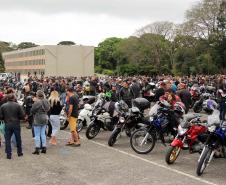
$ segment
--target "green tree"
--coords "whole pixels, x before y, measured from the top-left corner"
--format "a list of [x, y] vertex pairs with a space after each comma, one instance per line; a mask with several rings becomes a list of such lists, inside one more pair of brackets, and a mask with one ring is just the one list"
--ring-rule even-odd
[[14, 46], [16, 46], [11, 43], [3, 41], [0, 41], [0, 72], [4, 72], [5, 71], [4, 62], [2, 55], [3, 52], [11, 51], [14, 50]]
[[36, 43], [28, 42], [20, 42], [22, 43], [18, 44], [17, 49], [23, 49], [30, 48], [38, 46], [39, 45], [34, 44]]
[[[95, 65], [98, 66], [96, 69], [98, 68], [100, 72], [100, 69], [104, 69], [106, 73], [106, 68], [107, 70], [111, 70], [113, 71], [116, 70], [118, 60], [117, 57], [117, 50], [118, 44], [123, 40], [120, 38], [112, 37], [114, 38], [109, 38], [100, 43], [95, 49]], [[110, 72], [112, 73], [114, 72]], [[108, 72], [109, 74], [109, 71]]]
[[62, 41], [57, 44], [58, 45], [75, 45], [77, 44], [72, 41]]

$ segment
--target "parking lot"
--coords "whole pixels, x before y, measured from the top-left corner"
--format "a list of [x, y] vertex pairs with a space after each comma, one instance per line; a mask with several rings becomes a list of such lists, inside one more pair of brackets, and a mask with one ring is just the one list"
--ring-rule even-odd
[[69, 136], [68, 130], [59, 132], [58, 147], [49, 146], [46, 155], [35, 156], [31, 154], [33, 150], [33, 142], [30, 131], [23, 127], [22, 132], [23, 145], [24, 153], [24, 157], [20, 158], [16, 157], [16, 151], [14, 148], [13, 160], [9, 160], [5, 159], [4, 148], [0, 150], [0, 169], [1, 173], [0, 180], [0, 184], [7, 185], [28, 185], [32, 184], [39, 185], [46, 184], [53, 185], [57, 184], [92, 185], [119, 185], [171, 184], [225, 184], [226, 178], [225, 174], [226, 168], [226, 159], [219, 159], [213, 160], [211, 164], [206, 170], [201, 178], [197, 177], [195, 173], [196, 165], [198, 158], [198, 154], [189, 154], [188, 151], [183, 151], [174, 165], [168, 166], [164, 160], [166, 149], [162, 144], [158, 143], [152, 153], [145, 155], [138, 155], [130, 148], [129, 139], [123, 134], [113, 148], [107, 146], [107, 142], [110, 132], [101, 132], [94, 140], [89, 140], [85, 139], [84, 130], [81, 134], [81, 140], [82, 144], [80, 148], [64, 146]]

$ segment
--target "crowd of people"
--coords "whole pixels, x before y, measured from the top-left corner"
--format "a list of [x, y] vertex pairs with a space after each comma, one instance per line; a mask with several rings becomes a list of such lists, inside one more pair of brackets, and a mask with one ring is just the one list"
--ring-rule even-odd
[[[80, 78], [74, 77], [45, 77], [39, 78], [30, 76], [27, 80], [21, 81], [15, 78], [8, 79], [0, 82], [1, 91], [0, 94], [0, 120], [3, 120], [4, 124], [5, 151], [8, 159], [12, 159], [11, 139], [14, 134], [17, 146], [17, 153], [19, 157], [23, 156], [20, 121], [23, 120], [29, 123], [27, 128], [32, 130], [32, 135], [35, 141], [35, 149], [33, 154], [38, 155], [47, 152], [47, 136], [51, 137], [49, 141], [50, 145], [57, 145], [57, 134], [60, 129], [60, 119], [59, 115], [63, 107], [65, 107], [70, 128], [71, 136], [66, 145], [78, 147], [81, 146], [79, 134], [77, 133], [76, 126], [78, 116], [79, 100], [83, 95], [90, 95], [95, 96], [100, 93], [104, 93], [109, 100], [115, 102], [123, 100], [127, 103], [129, 107], [132, 107], [132, 99], [139, 97], [143, 97], [154, 102], [164, 98], [173, 107], [176, 102], [183, 102], [187, 114], [191, 105], [191, 95], [189, 90], [193, 85], [202, 86], [210, 85], [216, 88], [216, 95], [219, 101], [221, 114], [221, 119], [224, 120], [226, 109], [226, 98], [225, 94], [226, 90], [226, 76], [222, 75], [206, 76], [194, 76], [176, 77], [163, 75], [154, 77], [141, 76], [125, 77], [98, 77], [96, 76]], [[51, 133], [46, 133], [46, 127], [49, 121], [52, 127]], [[23, 107], [16, 102], [20, 97], [22, 93], [23, 97]], [[0, 137], [0, 144], [3, 142]]]

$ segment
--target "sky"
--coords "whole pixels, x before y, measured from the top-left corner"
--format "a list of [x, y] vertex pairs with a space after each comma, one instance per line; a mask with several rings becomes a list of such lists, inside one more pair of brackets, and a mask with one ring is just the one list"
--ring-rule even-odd
[[54, 45], [61, 41], [66, 40], [74, 41], [77, 44], [96, 46], [105, 39], [109, 37], [118, 37], [125, 38], [130, 36], [139, 28], [155, 21], [171, 21], [176, 23], [180, 23], [184, 21], [184, 17], [185, 11], [199, 1], [197, 0], [0, 0], [0, 15], [1, 19], [0, 34], [0, 40], [5, 41], [12, 42], [17, 44], [24, 41], [29, 41], [41, 45]]

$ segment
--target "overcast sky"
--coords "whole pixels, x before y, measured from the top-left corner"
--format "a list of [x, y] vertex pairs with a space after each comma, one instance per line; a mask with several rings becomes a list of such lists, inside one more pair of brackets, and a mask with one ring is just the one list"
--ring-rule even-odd
[[78, 44], [97, 46], [99, 42], [103, 41], [106, 38], [115, 36], [118, 37], [128, 37], [134, 33], [139, 28], [149, 23], [157, 21], [172, 21], [176, 23], [184, 22], [184, 12], [199, 0], [0, 0], [0, 15], [1, 19], [0, 34], [0, 40], [9, 41], [17, 43], [24, 41], [31, 41], [41, 45], [46, 44], [56, 44], [60, 41], [65, 40], [71, 40]]

